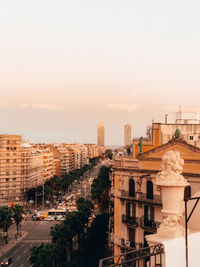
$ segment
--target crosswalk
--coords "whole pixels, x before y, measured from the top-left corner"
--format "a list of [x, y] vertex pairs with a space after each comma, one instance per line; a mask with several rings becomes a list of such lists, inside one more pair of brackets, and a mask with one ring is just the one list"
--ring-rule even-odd
[[20, 242], [25, 243], [51, 243], [51, 239], [24, 239]]

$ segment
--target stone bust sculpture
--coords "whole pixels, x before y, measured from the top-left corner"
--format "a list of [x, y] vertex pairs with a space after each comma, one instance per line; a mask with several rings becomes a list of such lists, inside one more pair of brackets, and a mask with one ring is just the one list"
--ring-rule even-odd
[[174, 185], [178, 183], [180, 186], [180, 182], [182, 184], [186, 184], [187, 182], [185, 178], [181, 175], [183, 168], [184, 161], [185, 160], [181, 159], [180, 154], [178, 151], [171, 151], [173, 150], [166, 152], [162, 157], [161, 171], [157, 176], [156, 183], [157, 185], [164, 184], [172, 184]]

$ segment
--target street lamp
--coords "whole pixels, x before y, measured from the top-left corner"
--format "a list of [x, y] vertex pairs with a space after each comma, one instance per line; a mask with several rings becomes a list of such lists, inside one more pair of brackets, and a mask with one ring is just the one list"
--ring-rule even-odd
[[[186, 186], [185, 189], [184, 194], [185, 210], [185, 242], [186, 258], [186, 267], [188, 267], [188, 223], [198, 203], [200, 199], [200, 197], [191, 197], [191, 188], [190, 186]], [[190, 200], [196, 200], [196, 201], [189, 215], [188, 217], [187, 210], [188, 212], [187, 207], [187, 202]]]

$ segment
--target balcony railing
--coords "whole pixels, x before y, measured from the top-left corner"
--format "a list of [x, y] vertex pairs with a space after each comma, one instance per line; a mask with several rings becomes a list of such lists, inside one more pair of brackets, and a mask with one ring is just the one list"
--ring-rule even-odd
[[140, 220], [140, 226], [143, 228], [153, 230], [157, 230], [157, 227], [158, 229], [161, 223], [153, 220], [149, 220], [142, 217]]
[[160, 244], [155, 246], [144, 248], [139, 250], [135, 250], [116, 256], [114, 256], [102, 259], [99, 262], [99, 267], [124, 267], [131, 266], [135, 267], [138, 266], [142, 266], [147, 267], [145, 266], [152, 267], [163, 267], [162, 260], [163, 253], [164, 249], [162, 244]]
[[143, 244], [141, 243], [136, 243], [138, 242], [122, 239], [121, 240], [121, 248], [129, 250], [137, 249], [141, 249], [143, 246]]
[[124, 190], [122, 190], [120, 196], [120, 198], [126, 200], [130, 200], [141, 203], [141, 204], [143, 203], [150, 204], [158, 206], [162, 206], [162, 203], [161, 196], [157, 195], [153, 195], [153, 199], [149, 199], [145, 193], [140, 192], [136, 192], [135, 195], [136, 196], [129, 196], [129, 192]]
[[138, 226], [138, 218], [137, 217], [133, 217], [125, 215], [122, 215], [122, 222], [125, 223], [130, 224], [136, 227]]

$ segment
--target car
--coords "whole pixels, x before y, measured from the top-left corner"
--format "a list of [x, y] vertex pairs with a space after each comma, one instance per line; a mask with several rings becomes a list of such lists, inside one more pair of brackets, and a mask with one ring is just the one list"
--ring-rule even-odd
[[54, 217], [52, 216], [47, 216], [47, 217], [43, 219], [46, 221], [54, 221]]
[[3, 267], [11, 265], [12, 261], [11, 257], [7, 257], [9, 258], [4, 258], [1, 262], [1, 267]]
[[64, 221], [65, 219], [65, 217], [61, 215], [60, 214], [57, 218], [58, 221]]

